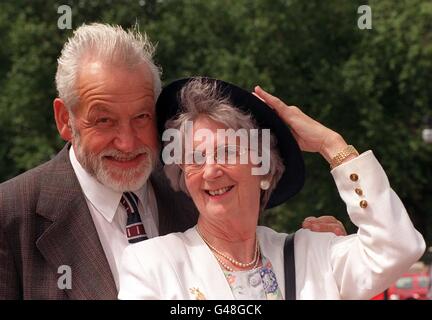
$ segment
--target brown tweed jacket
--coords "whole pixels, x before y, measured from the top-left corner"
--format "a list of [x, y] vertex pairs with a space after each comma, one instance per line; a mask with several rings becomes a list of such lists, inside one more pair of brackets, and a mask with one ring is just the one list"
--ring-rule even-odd
[[[0, 299], [117, 299], [117, 291], [111, 271], [99, 239], [81, 188], [71, 165], [68, 154], [69, 143], [52, 160], [0, 185]], [[174, 192], [161, 172], [155, 172], [150, 179], [156, 194], [159, 215], [160, 233], [165, 234], [177, 231], [183, 231], [196, 223], [197, 214], [194, 204], [183, 194]], [[72, 289], [58, 289], [58, 281], [64, 272], [57, 273], [60, 265], [70, 266], [72, 275]]]

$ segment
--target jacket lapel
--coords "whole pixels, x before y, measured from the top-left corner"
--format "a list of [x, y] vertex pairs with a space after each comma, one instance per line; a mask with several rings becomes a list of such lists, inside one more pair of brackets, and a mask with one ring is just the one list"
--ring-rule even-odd
[[282, 233], [278, 233], [266, 227], [258, 226], [257, 229], [257, 236], [261, 251], [263, 255], [271, 261], [272, 267], [275, 274], [280, 291], [285, 300], [285, 287], [284, 264], [284, 255], [283, 251], [284, 247], [284, 242], [287, 235]]
[[[189, 261], [191, 270], [189, 274], [191, 278], [184, 282], [191, 284], [191, 288], [188, 288], [189, 290], [196, 286], [199, 291], [202, 292], [207, 300], [234, 300], [233, 294], [225, 276], [216, 259], [208, 247], [204, 242], [197, 232], [195, 227], [188, 230], [185, 234], [189, 244], [188, 251], [191, 258], [186, 261]], [[186, 271], [183, 276], [187, 276]], [[194, 295], [191, 293], [192, 299]]]
[[41, 184], [40, 198], [37, 207], [37, 214], [53, 222], [42, 234], [36, 242], [37, 247], [48, 263], [57, 274], [58, 266], [65, 265], [71, 267], [72, 275], [72, 289], [64, 291], [70, 298], [79, 299], [117, 299], [117, 292], [114, 280], [85, 199], [69, 159], [69, 145], [68, 143], [51, 163], [51, 168], [47, 171], [51, 173], [45, 177]]

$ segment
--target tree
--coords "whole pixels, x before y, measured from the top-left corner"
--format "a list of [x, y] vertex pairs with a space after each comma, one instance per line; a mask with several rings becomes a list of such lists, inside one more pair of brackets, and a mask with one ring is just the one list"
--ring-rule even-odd
[[432, 31], [431, 27], [432, 15], [432, 3], [417, 0], [413, 1], [371, 1], [374, 17], [373, 30], [365, 33], [358, 47], [344, 66], [344, 90], [352, 99], [352, 106], [359, 120], [359, 130], [362, 134], [358, 138], [361, 146], [370, 146], [376, 153], [383, 165], [395, 190], [402, 199], [416, 225], [427, 238], [430, 244], [431, 238], [432, 195], [431, 178], [432, 146], [424, 143], [421, 138], [422, 120], [427, 115], [432, 116], [430, 84], [432, 80]]
[[143, 5], [138, 1], [125, 1], [121, 2], [107, 1], [51, 1], [35, 0], [30, 3], [26, 1], [10, 1], [0, 2], [0, 40], [2, 44], [0, 51], [0, 168], [0, 181], [10, 178], [47, 160], [59, 150], [63, 143], [58, 136], [53, 119], [52, 106], [52, 101], [56, 94], [54, 80], [56, 69], [56, 60], [64, 43], [71, 34], [72, 30], [58, 28], [57, 22], [61, 14], [57, 13], [59, 5], [67, 5], [71, 7], [74, 28], [85, 22], [103, 21], [130, 27], [141, 20], [146, 21], [152, 14], [156, 1], [148, 1]]
[[[432, 204], [431, 175], [432, 146], [423, 143], [420, 136], [421, 120], [430, 113], [432, 57], [431, 32], [432, 4], [421, 0], [401, 1], [382, 0], [377, 1], [231, 0], [74, 1], [37, 1], [3, 1], [0, 5], [0, 154], [0, 179], [5, 180], [46, 160], [63, 145], [56, 132], [52, 116], [52, 100], [55, 96], [54, 79], [56, 59], [71, 30], [57, 29], [58, 5], [65, 4], [72, 8], [74, 29], [84, 22], [100, 21], [129, 27], [137, 22], [158, 44], [156, 59], [163, 68], [165, 82], [178, 78], [194, 75], [205, 75], [224, 79], [250, 89], [257, 83], [289, 103], [300, 106], [306, 113], [340, 133], [361, 152], [372, 148], [385, 169], [393, 187], [402, 198], [417, 226], [430, 241]], [[262, 220], [279, 230], [296, 231], [305, 215], [334, 214], [354, 231], [356, 227], [350, 224], [325, 161], [317, 155], [305, 154], [307, 178], [303, 191], [286, 204], [267, 213]], [[359, 6], [366, 3], [372, 8], [372, 29], [360, 30], [357, 25]]]

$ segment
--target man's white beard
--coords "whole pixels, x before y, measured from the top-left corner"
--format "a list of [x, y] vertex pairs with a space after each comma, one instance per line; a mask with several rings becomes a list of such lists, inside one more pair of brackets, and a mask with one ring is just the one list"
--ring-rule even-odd
[[[102, 184], [118, 192], [136, 191], [142, 187], [147, 181], [155, 165], [156, 158], [152, 149], [148, 147], [144, 146], [131, 153], [124, 153], [114, 149], [107, 149], [98, 154], [94, 154], [85, 150], [81, 143], [79, 133], [75, 130], [73, 130], [73, 143], [75, 148], [77, 160], [88, 173], [93, 176]], [[103, 157], [108, 156], [125, 159], [132, 159], [141, 154], [145, 154], [145, 159], [139, 167], [132, 169], [124, 169], [112, 167], [108, 168], [104, 165]]]

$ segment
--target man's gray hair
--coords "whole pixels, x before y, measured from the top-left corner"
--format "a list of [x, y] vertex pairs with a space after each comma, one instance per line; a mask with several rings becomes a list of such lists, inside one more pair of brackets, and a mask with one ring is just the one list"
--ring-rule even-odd
[[[209, 81], [203, 78], [196, 78], [187, 83], [182, 89], [180, 93], [180, 101], [182, 112], [173, 119], [166, 123], [165, 128], [168, 129], [172, 128], [181, 131], [183, 142], [185, 134], [185, 123], [188, 121], [193, 121], [202, 116], [224, 125], [228, 128], [236, 130], [246, 129], [249, 134], [251, 129], [259, 129], [251, 114], [248, 114], [233, 106], [228, 97], [224, 97], [220, 89], [215, 82]], [[276, 146], [276, 138], [271, 134], [270, 145], [270, 168], [269, 172], [265, 177], [270, 183], [270, 189], [261, 192], [260, 207], [260, 211], [264, 210], [272, 192], [275, 188], [285, 169], [282, 159]], [[164, 170], [174, 190], [183, 192], [189, 195], [186, 186], [184, 172], [177, 164], [169, 164], [164, 166]], [[259, 140], [259, 149], [261, 149], [261, 137]], [[183, 155], [185, 150], [183, 149]]]
[[147, 64], [153, 76], [154, 96], [155, 102], [161, 91], [161, 70], [153, 61], [153, 57], [155, 52], [155, 48], [146, 35], [139, 32], [137, 25], [133, 28], [126, 31], [120, 26], [114, 26], [106, 24], [95, 23], [88, 25], [84, 24], [76, 30], [74, 32], [73, 36], [68, 39], [62, 50], [58, 61], [58, 65], [55, 79], [58, 95], [64, 102], [70, 112], [79, 102], [79, 96], [77, 90], [77, 81], [80, 67], [84, 59], [97, 60], [116, 66], [124, 66], [130, 68], [143, 63]]

